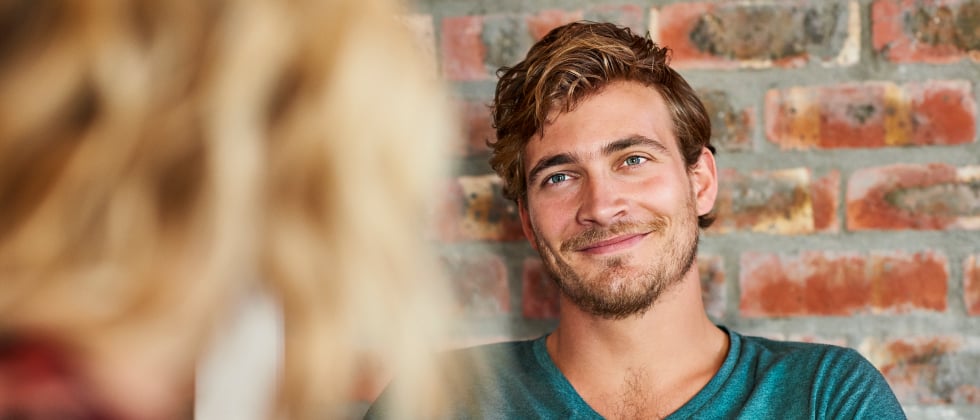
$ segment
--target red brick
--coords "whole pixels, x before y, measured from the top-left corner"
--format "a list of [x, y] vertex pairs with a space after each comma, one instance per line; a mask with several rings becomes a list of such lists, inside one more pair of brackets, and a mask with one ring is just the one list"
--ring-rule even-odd
[[866, 340], [861, 347], [862, 353], [879, 368], [901, 402], [908, 404], [980, 404], [980, 388], [976, 381], [980, 374], [980, 353], [975, 345], [969, 345], [961, 337], [949, 336], [932, 336], [885, 340]]
[[463, 119], [462, 126], [464, 133], [464, 139], [458, 143], [455, 151], [458, 156], [465, 157], [487, 155], [490, 150], [485, 142], [496, 139], [495, 131], [492, 126], [490, 109], [488, 106], [489, 101], [472, 100], [470, 101], [458, 100], [457, 106]]
[[502, 181], [495, 175], [484, 175], [482, 176], [461, 176], [448, 183], [445, 194], [437, 210], [435, 231], [437, 235], [435, 239], [445, 242], [469, 241], [474, 240], [507, 241], [524, 240], [516, 205], [502, 195]]
[[810, 316], [846, 316], [861, 313], [903, 313], [913, 310], [946, 311], [947, 276], [946, 257], [930, 252], [924, 252], [911, 255], [900, 253], [880, 253], [868, 255], [853, 253], [809, 251], [795, 256], [749, 252], [743, 253], [741, 258], [740, 283], [741, 287], [740, 310], [743, 316], [752, 317]]
[[948, 266], [945, 256], [932, 252], [922, 252], [909, 255], [897, 251], [887, 253], [873, 253], [868, 260], [869, 276], [875, 288], [872, 293], [872, 307], [900, 313], [913, 309], [923, 309], [941, 312], [947, 310]]
[[980, 3], [974, 0], [875, 0], [871, 6], [872, 34], [872, 45], [875, 52], [894, 62], [953, 63], [970, 56], [975, 61], [980, 61], [980, 32], [975, 29], [980, 26]]
[[922, 145], [929, 144], [959, 144], [972, 142], [976, 135], [977, 104], [974, 99], [970, 81], [962, 80], [952, 80], [948, 81], [934, 81], [923, 83], [912, 83], [905, 85], [911, 110], [909, 117], [912, 127], [910, 144]]
[[526, 18], [526, 23], [532, 38], [536, 41], [541, 39], [551, 30], [559, 26], [584, 19], [584, 15], [582, 11], [568, 11], [551, 9], [541, 11]]
[[953, 145], [973, 142], [976, 134], [976, 106], [970, 83], [964, 80], [952, 81], [932, 81], [899, 85], [888, 82], [868, 82], [816, 87], [797, 87], [781, 90], [770, 90], [765, 96], [765, 121], [767, 138], [785, 149], [832, 148], [858, 148], [917, 145]]
[[849, 315], [865, 307], [870, 299], [870, 288], [862, 273], [864, 260], [861, 256], [840, 254], [827, 256], [817, 252], [809, 252], [797, 257], [782, 257], [778, 255], [749, 252], [742, 254], [740, 272], [740, 311], [743, 316], [752, 317], [808, 315]]
[[702, 297], [704, 306], [707, 313], [715, 322], [720, 322], [725, 315], [727, 296], [724, 268], [724, 259], [718, 255], [710, 255], [700, 254], [697, 259], [702, 290]]
[[849, 180], [846, 193], [847, 223], [848, 230], [901, 230], [908, 229], [931, 230], [954, 229], [980, 229], [980, 196], [976, 192], [980, 182], [980, 166], [956, 167], [941, 163], [920, 165], [900, 164], [859, 170], [853, 173]]
[[840, 191], [841, 179], [839, 171], [833, 170], [823, 177], [819, 178], [812, 183], [811, 192], [813, 210], [814, 230], [817, 232], [839, 232], [839, 219], [837, 216], [837, 210], [840, 204]]
[[507, 314], [510, 310], [510, 294], [508, 285], [506, 265], [500, 256], [488, 253], [478, 253], [462, 255], [444, 255], [441, 259], [452, 285], [458, 312], [462, 314], [473, 316], [487, 316]]
[[650, 18], [656, 20], [651, 26], [663, 44], [674, 50], [673, 63], [677, 68], [706, 68], [725, 69], [751, 67], [800, 67], [813, 60], [827, 64], [850, 65], [856, 61], [859, 46], [860, 26], [857, 4], [853, 2], [828, 4], [813, 2], [802, 5], [797, 2], [786, 4], [771, 3], [758, 4], [714, 2], [678, 3], [664, 6]]
[[715, 10], [714, 4], [701, 2], [667, 5], [651, 10], [650, 34], [658, 43], [670, 48], [672, 52], [672, 60], [671, 65], [677, 68], [692, 67], [725, 67], [732, 68], [737, 67], [736, 63], [727, 60], [723, 60], [702, 51], [687, 37], [693, 30], [699, 19]]
[[967, 313], [972, 316], [980, 316], [980, 253], [969, 257], [964, 263], [964, 297]]
[[754, 119], [755, 109], [751, 107], [739, 108], [733, 105], [728, 94], [724, 90], [699, 90], [698, 95], [704, 104], [711, 121], [712, 131], [711, 142], [718, 150], [726, 152], [747, 151], [752, 149], [752, 131], [755, 123]]
[[755, 171], [745, 175], [731, 169], [720, 170], [720, 190], [715, 206], [718, 218], [709, 233], [726, 233], [743, 230], [779, 234], [804, 234], [818, 232], [835, 231], [838, 226], [836, 212], [839, 193], [839, 173], [831, 172], [813, 182], [811, 173], [806, 167], [773, 171]]
[[535, 257], [525, 259], [523, 265], [522, 310], [523, 316], [530, 319], [553, 319], [559, 316], [559, 300], [560, 292], [558, 286], [550, 275], [545, 269], [541, 260]]
[[482, 39], [483, 23], [483, 17], [479, 16], [464, 16], [443, 18], [441, 36], [442, 64], [443, 75], [448, 79], [458, 81], [491, 79], [485, 64], [485, 57], [487, 52]]

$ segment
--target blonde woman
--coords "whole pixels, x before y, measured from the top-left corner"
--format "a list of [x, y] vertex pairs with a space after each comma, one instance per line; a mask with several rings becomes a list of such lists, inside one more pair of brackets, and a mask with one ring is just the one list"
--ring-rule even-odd
[[[191, 409], [195, 365], [235, 300], [254, 289], [273, 297], [283, 315], [283, 363], [271, 418], [331, 418], [341, 416], [361, 359], [377, 356], [414, 378], [428, 378], [425, 357], [441, 330], [443, 292], [422, 239], [430, 183], [442, 168], [439, 150], [452, 133], [443, 94], [411, 46], [394, 6], [383, 0], [284, 1], [276, 0], [19, 1], [0, 4], [0, 279], [0, 414], [39, 418], [181, 418]], [[405, 413], [435, 408], [437, 385], [422, 381], [400, 399]]]

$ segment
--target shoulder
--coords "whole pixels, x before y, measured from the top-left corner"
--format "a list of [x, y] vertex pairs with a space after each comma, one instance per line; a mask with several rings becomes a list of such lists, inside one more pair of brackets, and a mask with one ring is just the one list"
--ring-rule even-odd
[[739, 336], [741, 340], [741, 350], [742, 356], [757, 359], [763, 364], [776, 363], [793, 363], [802, 362], [811, 363], [816, 361], [828, 363], [835, 362], [858, 363], [865, 359], [860, 354], [852, 349], [827, 344], [772, 340], [760, 337], [750, 336]]
[[786, 389], [787, 385], [796, 392], [805, 391], [814, 411], [822, 418], [866, 418], [877, 411], [884, 418], [904, 418], [901, 407], [881, 373], [864, 357], [854, 349], [825, 344], [779, 341], [757, 337], [741, 336], [742, 346], [738, 369], [748, 370], [755, 379], [757, 387]]
[[854, 349], [826, 344], [771, 340], [765, 338], [749, 336], [741, 336], [741, 349], [738, 362], [742, 367], [751, 366], [756, 372], [757, 377], [771, 375], [777, 377], [782, 381], [803, 382], [834, 382], [854, 376], [881, 376], [876, 368]]

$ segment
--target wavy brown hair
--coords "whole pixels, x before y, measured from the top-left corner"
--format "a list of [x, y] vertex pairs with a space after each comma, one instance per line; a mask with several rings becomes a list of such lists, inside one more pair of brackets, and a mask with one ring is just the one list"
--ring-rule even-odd
[[[710, 143], [710, 120], [702, 103], [688, 83], [669, 64], [669, 50], [656, 44], [649, 38], [634, 34], [630, 29], [609, 23], [575, 22], [553, 29], [532, 47], [524, 60], [511, 67], [503, 67], [497, 72], [499, 78], [492, 107], [492, 118], [497, 140], [487, 142], [492, 149], [490, 165], [505, 182], [504, 195], [513, 200], [525, 202], [527, 189], [523, 156], [526, 143], [541, 131], [553, 113], [568, 112], [584, 99], [600, 92], [610, 83], [620, 81], [637, 82], [657, 89], [664, 98], [670, 112], [681, 152], [688, 166], [693, 167], [705, 146], [714, 153], [714, 148]], [[703, 229], [713, 222], [713, 213], [699, 217], [699, 224]]]
[[[367, 354], [412, 371], [405, 376], [426, 378], [426, 357], [446, 320], [438, 310], [445, 295], [429, 248], [422, 244], [433, 184], [443, 171], [442, 147], [455, 133], [444, 90], [419, 56], [392, 0], [104, 0], [15, 0], [0, 6], [0, 334], [52, 337], [63, 347], [93, 396], [123, 418], [175, 418], [191, 398], [195, 367], [211, 336], [238, 297], [259, 288], [275, 298], [283, 312], [284, 342], [278, 411], [268, 415], [283, 418], [333, 418], [342, 416], [355, 383], [357, 365]], [[406, 409], [428, 404], [428, 386], [416, 384], [402, 400]]]

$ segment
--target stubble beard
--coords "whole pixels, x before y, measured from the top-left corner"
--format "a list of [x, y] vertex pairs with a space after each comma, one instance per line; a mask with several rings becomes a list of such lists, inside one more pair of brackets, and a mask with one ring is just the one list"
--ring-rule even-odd
[[[658, 216], [647, 222], [625, 222], [604, 228], [592, 228], [564, 242], [561, 247], [562, 253], [556, 252], [541, 241], [541, 235], [536, 235], [538, 245], [545, 267], [556, 281], [561, 291], [569, 301], [587, 313], [603, 319], [618, 320], [645, 313], [671, 288], [680, 283], [693, 266], [696, 259], [699, 236], [696, 213], [690, 200], [687, 212], [672, 231], [666, 217]], [[627, 258], [613, 257], [603, 261], [603, 267], [591, 278], [585, 278], [560, 256], [569, 249], [575, 249], [578, 244], [593, 242], [625, 232], [650, 231], [650, 235], [659, 236], [651, 239], [665, 243], [677, 243], [675, 247], [667, 247], [662, 255], [652, 256], [652, 260], [640, 271], [629, 267]]]

